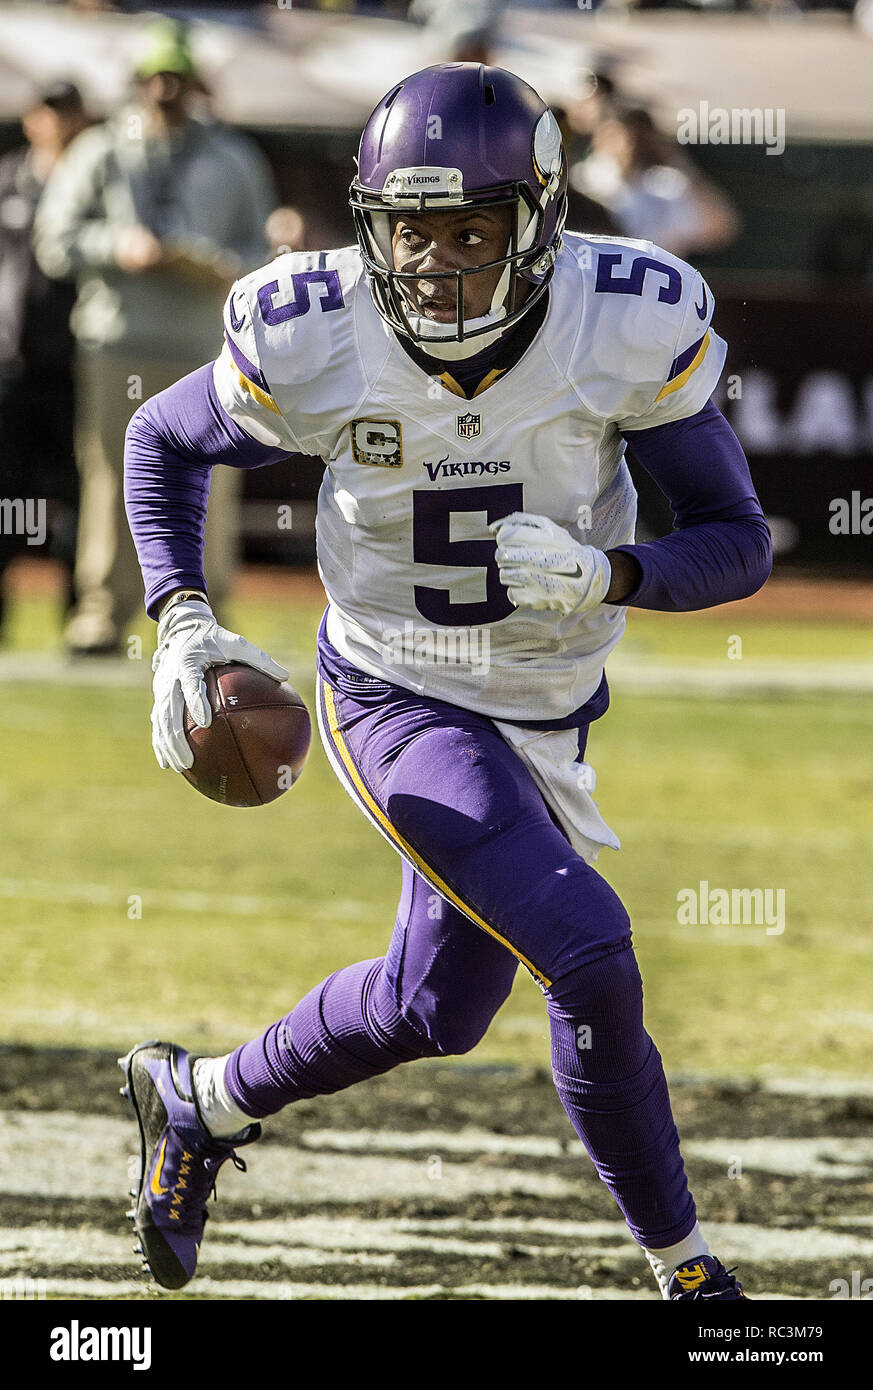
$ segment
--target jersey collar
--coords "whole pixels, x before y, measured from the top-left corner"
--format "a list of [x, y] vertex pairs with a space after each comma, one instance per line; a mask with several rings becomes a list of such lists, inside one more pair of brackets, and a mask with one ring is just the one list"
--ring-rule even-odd
[[478, 396], [515, 366], [524, 354], [544, 322], [548, 309], [549, 291], [547, 290], [530, 312], [509, 332], [496, 343], [473, 357], [448, 364], [444, 360], [431, 357], [402, 335], [395, 334], [396, 339], [408, 357], [430, 377], [435, 377], [452, 393], [464, 399], [472, 399]]

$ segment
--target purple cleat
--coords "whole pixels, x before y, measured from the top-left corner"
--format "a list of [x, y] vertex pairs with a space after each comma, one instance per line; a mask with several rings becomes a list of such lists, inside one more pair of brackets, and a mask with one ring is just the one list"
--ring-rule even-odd
[[134, 1224], [141, 1242], [145, 1265], [162, 1288], [181, 1289], [194, 1275], [207, 1213], [207, 1203], [221, 1165], [229, 1158], [244, 1172], [246, 1166], [234, 1151], [236, 1146], [253, 1142], [261, 1136], [261, 1125], [253, 1123], [231, 1139], [214, 1139], [200, 1119], [191, 1081], [192, 1058], [177, 1045], [154, 1041], [136, 1045], [119, 1063], [127, 1081], [121, 1092], [133, 1105], [141, 1133], [141, 1160], [138, 1187], [130, 1189], [135, 1204], [127, 1214]]
[[720, 1299], [733, 1300], [745, 1298], [742, 1286], [734, 1276], [732, 1270], [727, 1270], [713, 1255], [702, 1255], [678, 1267], [671, 1276], [668, 1287], [668, 1297], [671, 1301]]

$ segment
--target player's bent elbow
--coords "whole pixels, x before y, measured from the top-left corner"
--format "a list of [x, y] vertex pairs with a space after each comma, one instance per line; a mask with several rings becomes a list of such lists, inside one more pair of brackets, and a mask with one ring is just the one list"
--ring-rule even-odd
[[149, 400], [141, 403], [131, 417], [126, 427], [124, 439], [124, 454], [128, 455], [132, 444], [141, 441], [153, 439], [155, 431], [148, 412]]

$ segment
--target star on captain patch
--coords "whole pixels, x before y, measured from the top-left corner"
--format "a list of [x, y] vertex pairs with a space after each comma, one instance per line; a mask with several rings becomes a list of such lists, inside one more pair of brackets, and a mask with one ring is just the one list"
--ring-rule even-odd
[[481, 424], [481, 415], [470, 413], [457, 417], [457, 429], [459, 437], [463, 439], [471, 439], [479, 435]]

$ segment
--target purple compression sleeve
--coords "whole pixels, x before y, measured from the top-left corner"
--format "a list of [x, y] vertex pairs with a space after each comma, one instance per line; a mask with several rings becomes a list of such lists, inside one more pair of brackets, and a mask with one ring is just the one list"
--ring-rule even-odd
[[641, 571], [640, 583], [623, 602], [631, 606], [669, 611], [688, 611], [712, 606], [749, 596], [760, 588], [770, 573], [773, 558], [770, 537], [739, 440], [712, 400], [693, 417], [641, 431], [628, 431], [625, 436], [634, 455], [667, 497], [675, 514], [677, 529], [670, 535], [653, 541], [615, 547], [636, 559]]
[[273, 463], [289, 456], [287, 451], [259, 443], [241, 429], [222, 408], [214, 388], [212, 364], [206, 364], [142, 404], [129, 422], [125, 443], [125, 496], [128, 519], [143, 572], [147, 613], [154, 618], [162, 596], [177, 588], [189, 586], [204, 589], [203, 540], [211, 467], [217, 463], [248, 469]]
[[[681, 611], [713, 606], [754, 593], [766, 579], [772, 562], [770, 538], [738, 439], [712, 402], [694, 417], [626, 435], [634, 453], [672, 503], [678, 528], [671, 535], [646, 543], [616, 547], [635, 558], [642, 576], [637, 587], [625, 601], [632, 606]], [[147, 612], [153, 617], [162, 597], [179, 586], [205, 587], [202, 559], [204, 527], [211, 466], [218, 463], [243, 468], [265, 466], [288, 456], [287, 451], [257, 442], [226, 414], [215, 393], [211, 364], [207, 364], [143, 404], [128, 425], [125, 450], [125, 489], [128, 517], [145, 579]]]

